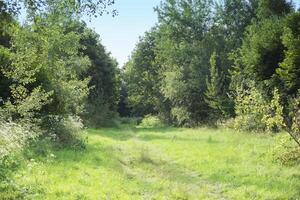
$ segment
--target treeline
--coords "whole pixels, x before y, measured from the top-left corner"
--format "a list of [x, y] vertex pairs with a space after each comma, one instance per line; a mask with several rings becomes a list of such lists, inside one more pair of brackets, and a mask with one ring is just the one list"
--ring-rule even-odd
[[128, 94], [128, 105], [131, 109], [131, 115], [135, 116], [156, 115], [166, 123], [181, 126], [195, 126], [205, 124], [215, 125], [219, 123], [226, 123], [239, 129], [276, 131], [287, 129], [298, 133], [297, 113], [299, 109], [300, 69], [300, 12], [295, 10], [295, 6], [292, 1], [280, 0], [226, 0], [222, 1], [204, 0], [165, 0], [156, 9], [158, 16], [158, 24], [141, 37], [129, 61], [124, 68], [124, 79]]
[[[83, 125], [99, 126], [108, 125], [117, 114], [117, 108], [119, 96], [120, 80], [120, 71], [117, 66], [116, 60], [112, 58], [110, 54], [101, 43], [99, 36], [95, 31], [89, 28], [80, 18], [84, 15], [100, 15], [104, 12], [108, 12], [107, 7], [114, 2], [108, 1], [90, 1], [86, 2], [74, 1], [49, 1], [38, 0], [34, 1], [0, 1], [0, 8], [0, 193], [6, 190], [10, 183], [9, 174], [17, 162], [16, 156], [30, 143], [43, 139], [51, 140], [55, 146], [62, 147], [81, 148], [85, 146], [84, 137], [80, 136]], [[18, 18], [22, 13], [23, 23], [19, 23]], [[38, 151], [43, 152], [43, 147]]]

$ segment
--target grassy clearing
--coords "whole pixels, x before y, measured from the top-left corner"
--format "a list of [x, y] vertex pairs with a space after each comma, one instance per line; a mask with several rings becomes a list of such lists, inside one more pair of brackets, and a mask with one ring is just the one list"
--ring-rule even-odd
[[33, 160], [29, 161], [15, 176], [17, 182], [28, 189], [27, 199], [124, 199], [240, 199], [300, 199], [300, 166], [288, 167], [273, 163], [267, 153], [274, 141], [273, 137], [266, 135], [257, 135], [234, 133], [230, 130], [216, 130], [204, 128], [194, 129], [175, 128], [143, 129], [125, 127], [121, 129], [112, 129], [88, 130], [89, 136], [88, 148], [82, 152], [75, 152], [71, 150], [61, 150], [52, 152], [56, 157], [50, 156], [42, 162]]

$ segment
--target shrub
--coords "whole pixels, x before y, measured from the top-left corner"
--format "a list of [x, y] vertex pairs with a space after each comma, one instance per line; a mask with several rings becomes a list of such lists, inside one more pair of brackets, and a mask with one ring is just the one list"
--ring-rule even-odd
[[55, 140], [60, 147], [70, 147], [76, 149], [81, 148], [85, 148], [85, 143], [87, 138], [85, 137], [84, 136], [82, 129], [83, 129], [83, 125], [82, 121], [79, 117], [75, 116], [69, 116], [65, 117], [59, 116], [54, 115], [56, 116], [51, 115], [53, 116], [47, 116], [43, 121], [43, 126], [47, 131], [48, 136], [49, 136]]
[[288, 134], [278, 134], [275, 139], [275, 142], [270, 152], [273, 160], [280, 163], [281, 164], [286, 165], [290, 165], [299, 164], [300, 162], [300, 149], [293, 140]]
[[121, 124], [123, 124], [134, 125], [134, 126], [138, 124], [138, 123], [142, 121], [142, 118], [134, 117], [123, 117], [119, 119]]
[[163, 122], [156, 116], [148, 115], [146, 115], [142, 120], [140, 124], [139, 123], [139, 127], [144, 128], [158, 128], [163, 127], [165, 126]]
[[262, 121], [265, 125], [267, 130], [273, 132], [278, 132], [282, 130], [283, 130], [284, 125], [283, 110], [283, 106], [281, 105], [279, 92], [278, 89], [275, 88], [274, 92], [273, 90], [273, 95], [271, 101], [266, 105], [267, 109], [263, 116]]
[[55, 158], [55, 156], [53, 152], [55, 146], [54, 146], [52, 138], [47, 136], [42, 136], [36, 140], [32, 141], [28, 146], [28, 148], [25, 148], [22, 155], [26, 160], [30, 160], [30, 161], [34, 160], [38, 161], [47, 162], [53, 161]]
[[109, 105], [103, 104], [100, 102], [96, 103], [98, 104], [87, 104], [86, 107], [87, 113], [86, 113], [83, 115], [84, 123], [89, 126], [91, 126], [97, 128], [104, 127], [108, 127], [115, 126], [116, 124], [116, 120], [118, 117], [118, 115], [116, 111], [114, 111], [109, 108]]
[[259, 91], [254, 87], [250, 87], [246, 89], [244, 88], [239, 88], [237, 92], [237, 95], [235, 99], [235, 107], [236, 115], [234, 127], [239, 130], [244, 130], [249, 131], [260, 130], [265, 128], [263, 122], [262, 124], [262, 119], [267, 108], [266, 107], [267, 103]]
[[288, 115], [287, 118], [288, 124], [287, 122], [287, 127], [289, 130], [290, 134], [292, 134], [294, 138], [300, 142], [300, 90], [299, 88], [296, 95], [289, 98], [289, 100], [287, 104]]
[[273, 92], [273, 96], [271, 100], [267, 99], [260, 91], [251, 84], [247, 89], [241, 88], [237, 90], [237, 95], [235, 99], [235, 105], [236, 117], [234, 121], [234, 128], [239, 130], [254, 131], [268, 131], [277, 132], [283, 129], [283, 108], [280, 102], [280, 96], [278, 91], [276, 88]]
[[34, 126], [29, 124], [24, 123], [20, 124], [11, 122], [0, 121], [0, 165], [4, 158], [5, 158], [18, 152], [20, 152], [27, 143], [29, 139], [32, 139], [38, 136]]
[[11, 176], [14, 171], [20, 164], [20, 157], [21, 153], [25, 148], [29, 142], [34, 140], [38, 135], [39, 131], [33, 124], [22, 122], [17, 123], [6, 121], [1, 116], [0, 121], [0, 199], [20, 199], [23, 195], [20, 193], [22, 189], [12, 180]]
[[191, 116], [191, 113], [184, 107], [175, 107], [171, 109], [171, 113], [172, 117], [176, 120], [178, 125], [182, 126], [182, 125], [186, 126], [190, 126], [191, 124], [190, 120]]

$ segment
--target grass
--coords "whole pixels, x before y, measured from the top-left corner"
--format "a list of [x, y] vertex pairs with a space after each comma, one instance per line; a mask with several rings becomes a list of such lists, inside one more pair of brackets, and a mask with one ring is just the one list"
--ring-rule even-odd
[[141, 199], [176, 199], [180, 200], [195, 199], [300, 199], [300, 166], [282, 166], [273, 162], [268, 153], [274, 142], [274, 137], [267, 135], [258, 135], [237, 133], [230, 130], [221, 129], [217, 130], [205, 128], [194, 129], [176, 128], [144, 129], [126, 127], [119, 129], [115, 128], [98, 130], [88, 129], [89, 141], [86, 151], [59, 150], [53, 151], [51, 155], [41, 161], [30, 160], [16, 173], [15, 178], [18, 184], [26, 188], [26, 199], [61, 199], [79, 200], [126, 199], [130, 200]]

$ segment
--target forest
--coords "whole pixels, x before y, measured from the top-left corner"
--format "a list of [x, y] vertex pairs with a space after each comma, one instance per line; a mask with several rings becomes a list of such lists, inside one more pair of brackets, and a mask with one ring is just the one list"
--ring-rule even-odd
[[140, 37], [126, 63], [122, 67], [102, 43], [101, 35], [87, 25], [86, 19], [100, 18], [107, 14], [118, 19], [115, 0], [2, 0], [0, 4], [0, 200], [31, 199], [220, 199], [300, 199], [300, 10], [296, 0], [164, 0], [154, 9], [158, 22]]

